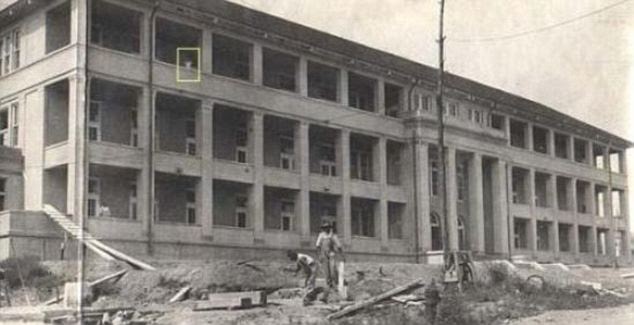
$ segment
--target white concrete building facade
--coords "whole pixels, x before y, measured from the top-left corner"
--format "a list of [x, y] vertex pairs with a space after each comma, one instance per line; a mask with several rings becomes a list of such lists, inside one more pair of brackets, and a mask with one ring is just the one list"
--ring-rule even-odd
[[[311, 248], [322, 220], [332, 221], [353, 259], [423, 262], [443, 248], [435, 97], [435, 69], [225, 1], [20, 0], [0, 13], [0, 257], [28, 253], [54, 259], [63, 234], [40, 212], [44, 204], [51, 204], [77, 222], [82, 217], [89, 233], [132, 254], [177, 258], [280, 256], [281, 250]], [[537, 103], [457, 76], [448, 75], [445, 107], [448, 191], [448, 228], [450, 248], [470, 250], [477, 256], [523, 255], [541, 261], [596, 264], [631, 263], [624, 150], [632, 143]]]

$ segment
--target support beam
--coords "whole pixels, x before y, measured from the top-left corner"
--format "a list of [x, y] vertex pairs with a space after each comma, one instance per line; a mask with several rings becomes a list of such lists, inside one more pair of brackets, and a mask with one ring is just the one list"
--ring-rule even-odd
[[418, 218], [418, 231], [420, 251], [425, 252], [431, 250], [431, 233], [430, 214], [431, 212], [429, 187], [431, 181], [429, 175], [429, 145], [420, 139], [420, 135], [422, 132], [422, 128], [417, 128], [416, 135], [413, 146], [416, 162], [414, 168], [416, 168], [416, 177], [415, 182], [416, 192], [416, 218]]

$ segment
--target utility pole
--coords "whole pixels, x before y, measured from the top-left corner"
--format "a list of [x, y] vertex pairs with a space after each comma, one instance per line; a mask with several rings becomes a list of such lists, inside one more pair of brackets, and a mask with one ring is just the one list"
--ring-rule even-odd
[[439, 17], [438, 46], [438, 61], [439, 65], [438, 69], [437, 88], [436, 99], [438, 126], [438, 150], [441, 168], [441, 184], [442, 189], [441, 193], [442, 207], [443, 211], [441, 216], [443, 232], [443, 251], [446, 259], [449, 251], [449, 237], [448, 220], [447, 216], [448, 212], [447, 191], [447, 176], [446, 155], [444, 133], [444, 118], [443, 99], [444, 77], [444, 43], [445, 39], [444, 32], [444, 10], [445, 0], [439, 0]]

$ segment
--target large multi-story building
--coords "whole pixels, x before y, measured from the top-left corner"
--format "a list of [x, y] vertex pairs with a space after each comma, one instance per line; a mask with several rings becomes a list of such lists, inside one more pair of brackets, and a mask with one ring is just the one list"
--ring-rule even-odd
[[[77, 222], [81, 217], [89, 233], [130, 253], [183, 258], [203, 258], [254, 255], [272, 256], [287, 248], [310, 248], [323, 219], [332, 221], [352, 258], [391, 261], [424, 261], [443, 248], [440, 215], [436, 109], [434, 95], [436, 73], [433, 68], [225, 1], [165, 0], [19, 0], [0, 13], [0, 211], [0, 256], [28, 253], [54, 259], [63, 233], [41, 212], [44, 204], [51, 204]], [[455, 75], [448, 75], [445, 104], [448, 202], [447, 227], [450, 249], [469, 249], [477, 255], [503, 256], [522, 255], [542, 261], [601, 264], [631, 261], [624, 152], [632, 143], [540, 104]]]

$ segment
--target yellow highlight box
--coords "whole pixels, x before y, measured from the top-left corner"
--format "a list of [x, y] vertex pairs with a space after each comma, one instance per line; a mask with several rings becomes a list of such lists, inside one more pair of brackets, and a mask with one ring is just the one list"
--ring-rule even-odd
[[[190, 83], [197, 82], [201, 82], [201, 59], [200, 61], [201, 53], [201, 47], [178, 47], [176, 53], [176, 66], [177, 64], [176, 76], [177, 82]], [[193, 72], [193, 69], [195, 69], [195, 78], [181, 78], [181, 69], [187, 72]]]

